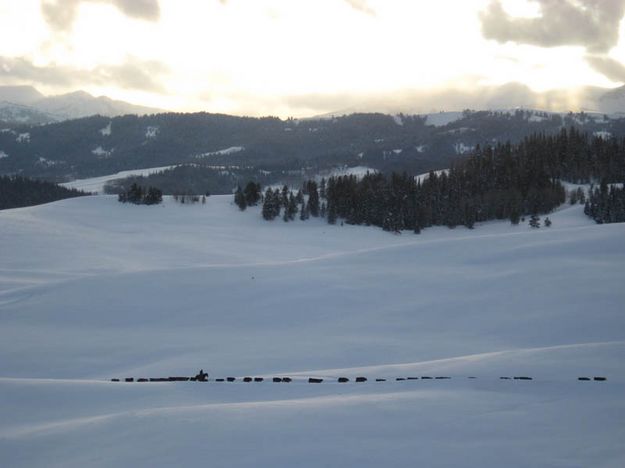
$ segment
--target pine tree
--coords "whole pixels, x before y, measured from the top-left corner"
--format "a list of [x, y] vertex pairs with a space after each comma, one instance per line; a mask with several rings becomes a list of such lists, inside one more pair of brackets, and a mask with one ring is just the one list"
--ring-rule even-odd
[[267, 188], [265, 193], [264, 202], [262, 208], [262, 217], [266, 220], [271, 220], [275, 219], [277, 210], [279, 214], [279, 206], [276, 210], [276, 204], [275, 193], [270, 189], [272, 188]]
[[308, 207], [310, 211], [310, 215], [314, 217], [319, 217], [320, 205], [319, 195], [316, 182], [311, 181], [308, 188], [309, 194]]
[[147, 205], [160, 204], [162, 201], [162, 192], [158, 189], [154, 187], [149, 187], [147, 192], [143, 200], [143, 203]]
[[290, 193], [287, 185], [284, 185], [282, 189], [281, 196], [279, 199], [280, 201], [280, 206], [286, 208], [288, 205], [288, 199], [289, 193]]
[[307, 204], [302, 199], [300, 206], [300, 220], [304, 221], [308, 219], [309, 219], [309, 212]]
[[243, 192], [245, 200], [247, 206], [253, 206], [257, 205], [261, 198], [261, 188], [260, 184], [251, 181], [247, 183], [247, 184]]
[[247, 202], [246, 197], [240, 187], [239, 185], [234, 195], [234, 201], [241, 211], [244, 211], [247, 207]]
[[285, 210], [288, 214], [288, 220], [290, 221], [294, 220], [296, 215], [298, 211], [298, 207], [296, 199], [292, 192], [289, 195], [288, 202], [287, 206]]
[[329, 224], [336, 224], [337, 219], [337, 215], [336, 208], [334, 203], [331, 203], [327, 209], [327, 220]]
[[552, 224], [552, 222], [549, 217], [547, 217], [544, 219], [544, 223], [545, 227], [550, 227]]

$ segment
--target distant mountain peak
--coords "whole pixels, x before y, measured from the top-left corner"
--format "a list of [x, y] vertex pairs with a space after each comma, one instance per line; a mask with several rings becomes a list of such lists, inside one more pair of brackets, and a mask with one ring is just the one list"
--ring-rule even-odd
[[[126, 102], [112, 99], [106, 96], [96, 97], [83, 90], [79, 90], [64, 94], [49, 96], [45, 96], [32, 86], [0, 86], [0, 102], [0, 116], [5, 118], [7, 123], [26, 124], [37, 124], [84, 117], [97, 114], [109, 117], [113, 117], [126, 114], [134, 114], [143, 115], [164, 112], [164, 110], [136, 105]], [[25, 106], [29, 109], [22, 109], [18, 120], [13, 121], [9, 118], [15, 114], [15, 105]]]
[[59, 98], [68, 97], [86, 99], [92, 99], [95, 97], [94, 96], [87, 92], [83, 90], [79, 90], [60, 95], [54, 96], [55, 97]]

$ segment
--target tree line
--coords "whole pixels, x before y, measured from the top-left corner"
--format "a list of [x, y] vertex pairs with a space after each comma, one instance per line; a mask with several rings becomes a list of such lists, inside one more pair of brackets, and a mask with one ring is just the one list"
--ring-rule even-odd
[[[299, 211], [301, 219], [318, 216], [325, 217], [330, 225], [340, 220], [349, 224], [374, 225], [393, 232], [410, 229], [417, 233], [430, 226], [445, 225], [451, 228], [462, 225], [472, 229], [476, 222], [498, 219], [508, 219], [514, 224], [518, 224], [523, 216], [546, 214], [566, 201], [566, 192], [560, 180], [583, 183], [601, 180], [603, 185], [592, 193], [587, 206], [587, 214], [604, 222], [616, 222], [622, 210], [622, 190], [614, 187], [609, 189], [607, 184], [625, 180], [625, 141], [590, 137], [571, 127], [553, 136], [540, 134], [529, 137], [517, 144], [508, 143], [476, 148], [471, 155], [453, 164], [449, 171], [431, 172], [424, 178], [416, 178], [405, 173], [386, 175], [379, 173], [367, 173], [364, 177], [348, 176], [332, 177], [319, 183], [308, 180], [296, 195], [285, 186], [281, 189], [267, 189], [264, 196], [262, 214], [264, 219], [271, 220], [282, 215], [284, 221], [294, 220]], [[584, 203], [585, 196], [576, 190], [571, 201]]]
[[605, 180], [598, 187], [592, 187], [590, 190], [589, 199], [586, 201], [584, 209], [585, 214], [591, 217], [599, 224], [610, 223], [625, 222], [625, 186], [619, 187], [615, 185], [609, 186]]
[[50, 182], [18, 176], [0, 176], [0, 210], [5, 209], [24, 207], [37, 205], [74, 197], [84, 196], [90, 194], [74, 189], [69, 189]]
[[150, 187], [145, 188], [135, 183], [126, 191], [119, 193], [118, 197], [118, 201], [122, 203], [127, 203], [149, 205], [160, 204], [162, 201], [162, 192], [158, 188]]

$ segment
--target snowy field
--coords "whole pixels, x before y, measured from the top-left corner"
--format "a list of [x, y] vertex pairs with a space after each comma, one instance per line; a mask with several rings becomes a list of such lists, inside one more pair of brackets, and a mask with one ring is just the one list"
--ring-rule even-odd
[[[171, 466], [280, 467], [624, 467], [625, 459], [625, 224], [596, 225], [582, 214], [581, 206], [567, 206], [550, 216], [554, 226], [536, 230], [499, 221], [478, 225], [475, 230], [432, 228], [420, 234], [391, 235], [376, 228], [328, 225], [318, 220], [290, 223], [261, 221], [259, 208], [240, 213], [229, 196], [209, 196], [206, 205], [180, 205], [167, 198], [161, 206], [121, 205], [111, 196], [95, 196], [0, 212], [0, 465], [8, 467], [167, 467]], [[112, 383], [110, 378], [192, 375], [202, 368], [210, 373], [211, 382], [152, 383]], [[293, 383], [242, 383], [240, 376], [293, 376]], [[396, 377], [446, 376], [452, 379], [394, 381]], [[607, 376], [606, 382], [578, 381], [578, 376]], [[534, 381], [500, 380], [501, 376], [532, 376]], [[237, 376], [235, 383], [217, 383], [212, 378]], [[327, 379], [321, 384], [306, 383], [309, 376]], [[367, 383], [352, 383], [355, 376], [368, 376]], [[350, 377], [351, 383], [335, 383], [338, 376]]]

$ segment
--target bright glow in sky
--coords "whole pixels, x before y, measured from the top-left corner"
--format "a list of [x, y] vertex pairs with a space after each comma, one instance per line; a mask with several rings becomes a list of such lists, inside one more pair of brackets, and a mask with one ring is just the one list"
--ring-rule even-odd
[[[57, 0], [59, 14], [73, 10], [75, 19], [58, 28], [44, 18], [39, 0], [0, 0], [0, 59], [20, 59], [42, 68], [15, 73], [16, 65], [4, 65], [5, 75], [0, 74], [0, 84], [32, 84], [45, 93], [59, 93], [80, 89], [144, 105], [182, 111], [205, 111], [255, 115], [305, 116], [339, 109], [344, 96], [381, 96], [452, 87], [462, 88], [518, 82], [535, 90], [570, 89], [586, 85], [612, 87], [622, 84], [595, 70], [586, 60], [587, 50], [580, 43], [550, 47], [484, 39], [479, 15], [492, 3], [486, 0], [160, 0], [158, 19], [141, 14], [127, 15], [122, 5], [154, 5], [158, 0]], [[541, 16], [539, 1], [507, 0], [500, 3], [504, 11], [513, 17], [534, 18]], [[617, 60], [625, 60], [625, 44], [620, 41], [605, 55]], [[53, 80], [43, 70], [59, 69]], [[101, 78], [95, 79], [92, 70], [97, 70]]]

